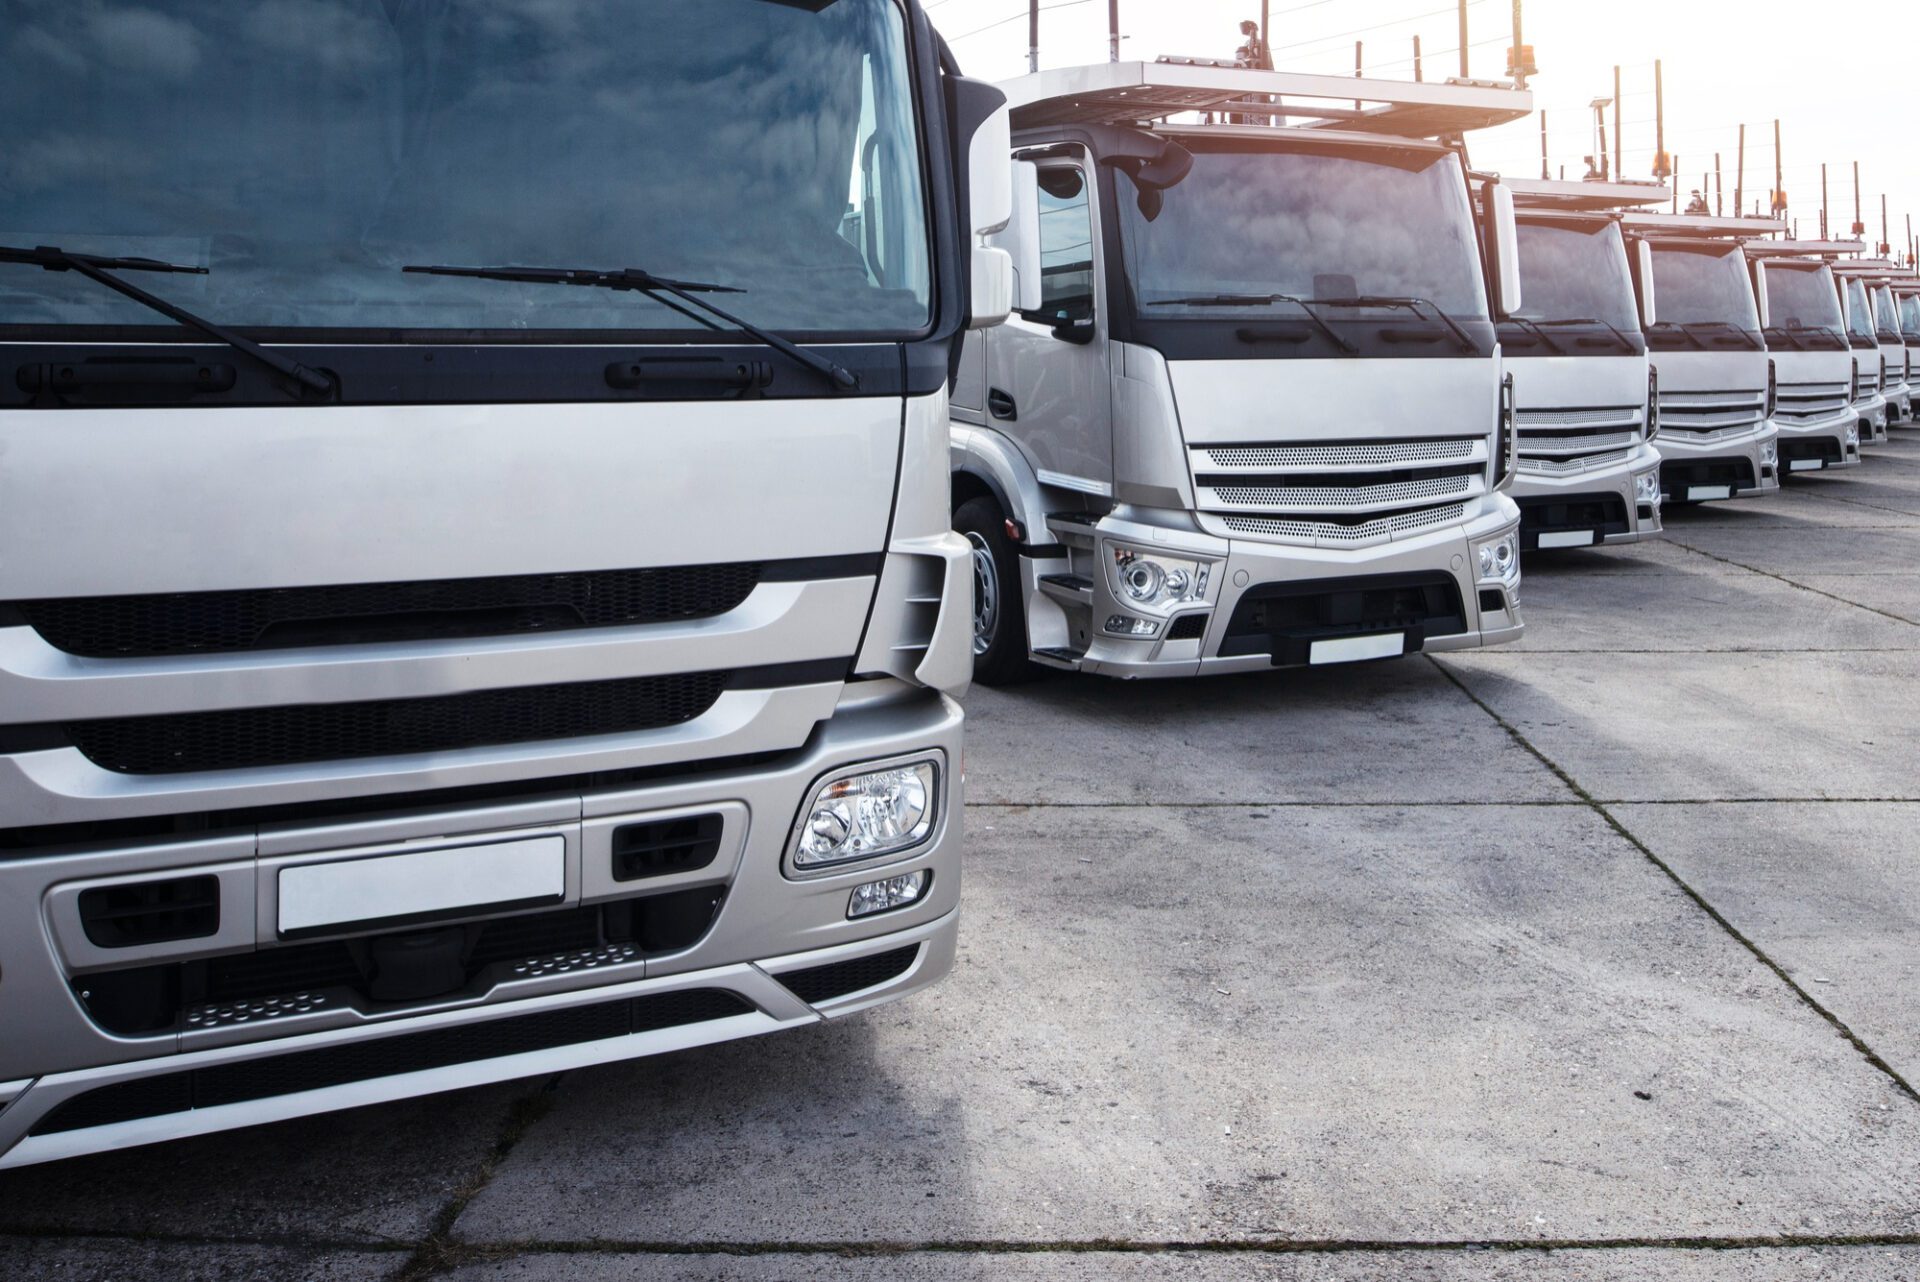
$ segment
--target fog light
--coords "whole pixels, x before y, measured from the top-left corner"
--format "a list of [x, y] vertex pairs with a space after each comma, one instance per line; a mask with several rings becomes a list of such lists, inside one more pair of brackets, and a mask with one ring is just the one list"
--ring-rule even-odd
[[933, 823], [938, 768], [931, 761], [850, 774], [829, 781], [817, 791], [801, 826], [793, 857], [794, 866], [805, 869], [876, 857], [910, 848], [925, 840]]
[[1151, 637], [1157, 634], [1160, 626], [1158, 622], [1132, 616], [1117, 614], [1106, 620], [1105, 631], [1115, 635], [1141, 637]]
[[851, 892], [847, 913], [850, 919], [863, 917], [908, 906], [921, 899], [930, 879], [925, 869], [861, 885]]

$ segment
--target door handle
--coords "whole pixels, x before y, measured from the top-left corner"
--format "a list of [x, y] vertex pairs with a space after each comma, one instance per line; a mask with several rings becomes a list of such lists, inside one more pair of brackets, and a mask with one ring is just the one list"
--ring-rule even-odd
[[991, 388], [988, 393], [987, 404], [992, 415], [996, 418], [1009, 421], [1017, 421], [1018, 416], [1016, 402], [1009, 394], [999, 388]]

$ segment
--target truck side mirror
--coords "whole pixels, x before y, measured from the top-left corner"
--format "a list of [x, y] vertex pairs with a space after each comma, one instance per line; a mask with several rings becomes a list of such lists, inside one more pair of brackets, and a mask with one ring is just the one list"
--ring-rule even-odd
[[1517, 222], [1513, 191], [1501, 183], [1488, 183], [1486, 189], [1486, 205], [1493, 251], [1489, 256], [1493, 277], [1494, 312], [1497, 319], [1505, 319], [1517, 313], [1522, 304]]
[[1770, 312], [1767, 285], [1767, 265], [1764, 261], [1754, 260], [1751, 263], [1753, 282], [1760, 325], [1763, 332], [1770, 327]]
[[968, 170], [966, 177], [970, 257], [970, 329], [986, 329], [1004, 322], [1013, 310], [1015, 284], [1013, 260], [1005, 250], [988, 244], [989, 238], [1006, 228], [1012, 216], [1012, 187], [1006, 159], [1011, 148], [1010, 119], [1004, 93], [988, 83], [964, 77], [953, 77], [951, 83], [958, 117], [977, 120], [966, 143]]
[[1657, 320], [1657, 316], [1653, 264], [1653, 249], [1646, 240], [1635, 240], [1633, 244], [1635, 253], [1635, 282], [1638, 287], [1642, 327], [1650, 330]]
[[1004, 228], [989, 238], [989, 243], [1008, 254], [1011, 260], [1013, 276], [1013, 311], [1034, 312], [1042, 306], [1038, 168], [1033, 162], [1015, 161], [1008, 164], [1003, 152], [999, 167], [1007, 172], [1010, 184], [1011, 216]]

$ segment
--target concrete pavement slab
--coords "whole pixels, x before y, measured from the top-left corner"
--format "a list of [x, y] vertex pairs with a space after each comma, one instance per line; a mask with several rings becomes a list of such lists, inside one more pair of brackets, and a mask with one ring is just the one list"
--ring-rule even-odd
[[1739, 576], [1755, 572], [1702, 556], [1662, 537], [1646, 542], [1609, 547], [1526, 553], [1522, 560], [1528, 586], [1538, 577], [1561, 575], [1572, 578], [1618, 575], [1628, 576], [1689, 575], [1705, 574]]
[[1671, 530], [1669, 537], [1676, 543], [1752, 569], [1791, 576], [1800, 573], [1910, 572], [1920, 564], [1920, 528], [1806, 529], [1716, 527]]
[[530, 1255], [453, 1270], [448, 1282], [918, 1282], [1229, 1282], [1590, 1282], [1908, 1282], [1920, 1273], [1920, 1248], [1876, 1247], [1757, 1250], [1587, 1249], [1551, 1252], [1478, 1250], [1388, 1251], [1357, 1250], [1314, 1254], [1053, 1252], [1039, 1254], [938, 1252], [867, 1258], [785, 1254], [723, 1256], [564, 1254]]
[[1862, 574], [1834, 575], [1794, 574], [1794, 582], [1894, 616], [1920, 628], [1920, 565], [1909, 572], [1893, 574]]
[[1436, 658], [1594, 796], [1616, 800], [1920, 798], [1914, 727], [1920, 724], [1920, 657], [1910, 652], [1774, 654], [1599, 654], [1530, 655], [1522, 651], [1492, 651]]
[[1124, 803], [1185, 804], [1227, 802], [1564, 800], [1565, 790], [1424, 661], [1416, 658], [1319, 670], [1291, 670], [1203, 680], [1119, 682], [1107, 678], [1061, 674], [1009, 689], [974, 688], [967, 698], [969, 799], [981, 803]]
[[970, 826], [968, 915], [957, 973], [930, 993], [851, 1022], [572, 1075], [454, 1228], [474, 1242], [872, 1243], [945, 1241], [1528, 1240], [1642, 1235], [1903, 1232], [1920, 1229], [1920, 1109], [1584, 806], [1035, 809]]
[[1621, 806], [1616, 813], [1631, 830], [1910, 1081], [1920, 1084], [1920, 804], [1831, 803], [1735, 805]]
[[35, 1230], [241, 1237], [319, 1233], [329, 1239], [408, 1240], [426, 1236], [438, 1211], [476, 1174], [500, 1132], [512, 1099], [527, 1092], [526, 1086], [503, 1086], [459, 1092], [0, 1172], [0, 1233]]
[[397, 1271], [408, 1257], [396, 1252], [347, 1253], [329, 1250], [227, 1243], [184, 1243], [137, 1239], [89, 1238], [22, 1239], [0, 1236], [0, 1276], [25, 1282], [149, 1282], [247, 1282], [269, 1278], [310, 1280], [314, 1282], [373, 1282]]

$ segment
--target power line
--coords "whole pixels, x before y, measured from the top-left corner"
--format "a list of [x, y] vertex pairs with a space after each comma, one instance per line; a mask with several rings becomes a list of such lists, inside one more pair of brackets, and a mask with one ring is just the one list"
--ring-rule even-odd
[[[946, 39], [951, 43], [1027, 18], [1029, 12], [1024, 8], [1014, 14], [1002, 19]], [[1040, 6], [1042, 12], [1088, 3], [1092, 0], [1054, 0], [1056, 2]]]

